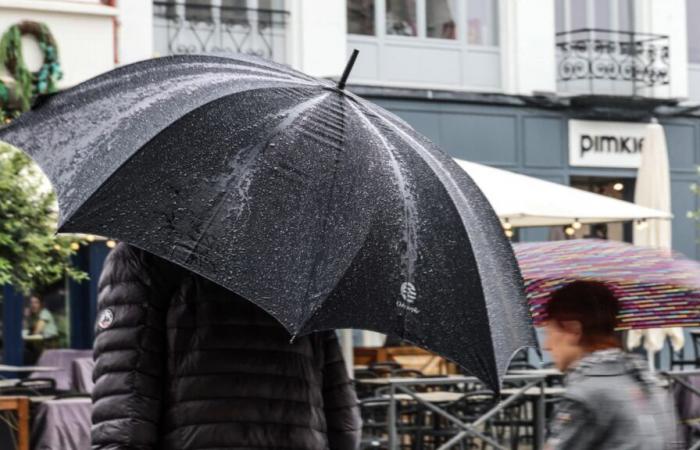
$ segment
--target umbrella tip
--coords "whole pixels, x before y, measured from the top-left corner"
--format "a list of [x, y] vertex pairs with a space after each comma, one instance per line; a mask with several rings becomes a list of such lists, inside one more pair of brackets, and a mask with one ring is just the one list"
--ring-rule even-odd
[[341, 77], [338, 83], [337, 88], [341, 90], [344, 90], [347, 80], [353, 67], [360, 50], [354, 49], [347, 64]]

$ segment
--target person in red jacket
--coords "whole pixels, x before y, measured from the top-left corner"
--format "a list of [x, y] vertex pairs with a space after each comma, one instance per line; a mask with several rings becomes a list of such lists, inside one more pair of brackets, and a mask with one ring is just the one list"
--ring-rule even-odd
[[353, 450], [359, 447], [361, 423], [357, 399], [334, 332], [320, 332], [290, 340], [289, 334], [277, 321], [252, 303], [205, 279], [144, 251], [120, 243], [109, 255], [99, 283], [99, 309], [94, 347], [96, 363], [94, 372], [92, 445], [94, 450], [127, 450], [264, 449]]

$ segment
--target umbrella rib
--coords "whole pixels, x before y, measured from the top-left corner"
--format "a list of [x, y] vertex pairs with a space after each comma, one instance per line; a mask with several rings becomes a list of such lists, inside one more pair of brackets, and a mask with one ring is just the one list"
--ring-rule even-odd
[[[395, 180], [403, 201], [404, 236], [403, 241], [406, 247], [401, 249], [401, 266], [404, 277], [402, 291], [405, 285], [415, 292], [415, 278], [414, 274], [418, 255], [418, 233], [416, 227], [418, 220], [418, 213], [415, 198], [410, 188], [398, 157], [399, 153], [395, 147], [354, 103], [348, 102], [352, 109], [364, 124], [382, 143], [387, 150]], [[401, 338], [405, 336], [407, 325], [408, 314], [402, 314], [403, 331]]]
[[[287, 116], [266, 134], [265, 138], [250, 148], [249, 154], [244, 160], [242, 165], [237, 165], [236, 170], [227, 177], [222, 184], [225, 186], [224, 194], [220, 198], [212, 213], [207, 220], [197, 239], [189, 249], [183, 259], [183, 265], [188, 262], [214, 222], [224, 204], [224, 200], [232, 191], [232, 187], [241, 195], [241, 199], [245, 199], [247, 190], [245, 183], [248, 179], [251, 171], [252, 171], [260, 153], [277, 135], [286, 130], [306, 112], [322, 102], [329, 94], [323, 93], [291, 108], [280, 114]], [[245, 205], [241, 205], [238, 211], [237, 220]], [[246, 193], [240, 193], [244, 188]], [[231, 186], [232, 183], [236, 186]]]

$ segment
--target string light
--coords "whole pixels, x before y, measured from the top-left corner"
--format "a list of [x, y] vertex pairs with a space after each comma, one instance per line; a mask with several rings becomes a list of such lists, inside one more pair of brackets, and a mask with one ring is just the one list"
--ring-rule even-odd
[[613, 185], [613, 189], [616, 191], [622, 191], [624, 188], [624, 184], [620, 182], [618, 182]]
[[111, 249], [112, 248], [116, 247], [116, 242], [113, 240], [109, 240], [106, 242], [106, 246]]
[[510, 230], [512, 229], [512, 225], [506, 217], [502, 225], [505, 230]]
[[567, 236], [573, 236], [575, 233], [575, 229], [573, 227], [569, 226], [570, 227], [566, 227], [565, 232]]
[[94, 242], [95, 240], [95, 236], [93, 235], [88, 235], [86, 238], [88, 242]]
[[574, 230], [578, 230], [582, 228], [582, 225], [579, 219], [575, 219], [575, 220], [572, 225], [572, 227]]
[[71, 250], [76, 251], [77, 251], [81, 248], [80, 247], [79, 243], [75, 242], [72, 242], [70, 245]]
[[514, 235], [514, 233], [512, 229], [506, 229], [505, 232], [505, 234], [509, 239], [513, 237]]
[[63, 248], [58, 244], [56, 244], [53, 246], [54, 250], [59, 251]]

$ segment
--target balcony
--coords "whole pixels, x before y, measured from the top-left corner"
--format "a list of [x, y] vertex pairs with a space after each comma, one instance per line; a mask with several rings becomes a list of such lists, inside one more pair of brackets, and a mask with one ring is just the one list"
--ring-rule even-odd
[[594, 29], [580, 29], [556, 34], [557, 64], [557, 89], [559, 93], [577, 96], [626, 96], [664, 98], [670, 95], [669, 36], [661, 35]]
[[246, 4], [245, 0], [220, 0], [222, 4], [216, 4], [210, 0], [186, 0], [183, 4], [172, 1], [154, 1], [154, 44], [157, 55], [192, 54], [199, 54], [203, 53], [225, 55], [241, 53], [252, 54], [283, 63], [287, 63], [286, 50], [286, 28], [289, 13], [283, 10], [247, 8], [237, 6]]

